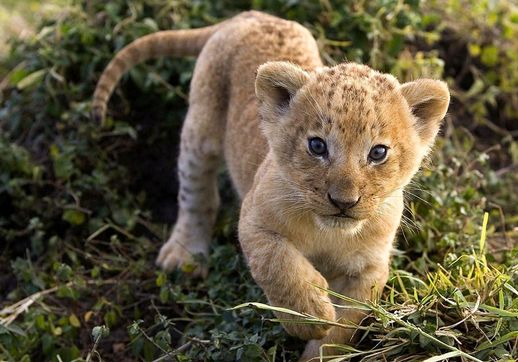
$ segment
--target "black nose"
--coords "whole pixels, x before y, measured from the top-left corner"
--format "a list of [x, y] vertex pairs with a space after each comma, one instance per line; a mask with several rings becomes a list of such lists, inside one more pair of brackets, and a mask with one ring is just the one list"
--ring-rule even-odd
[[359, 202], [360, 198], [360, 197], [355, 198], [351, 198], [341, 199], [332, 197], [329, 193], [327, 195], [330, 202], [332, 204], [343, 212], [355, 206]]

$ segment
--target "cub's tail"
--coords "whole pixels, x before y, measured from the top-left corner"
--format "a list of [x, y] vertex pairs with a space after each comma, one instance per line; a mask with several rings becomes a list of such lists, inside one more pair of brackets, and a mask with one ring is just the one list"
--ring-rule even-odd
[[123, 75], [130, 69], [137, 64], [152, 58], [157, 58], [163, 56], [194, 56], [198, 55], [205, 44], [210, 37], [219, 27], [222, 23], [211, 26], [197, 29], [161, 31], [147, 35], [137, 39], [119, 51], [104, 70], [96, 86], [93, 98], [92, 109], [92, 115], [95, 120], [100, 122], [104, 120], [108, 101], [115, 87]]

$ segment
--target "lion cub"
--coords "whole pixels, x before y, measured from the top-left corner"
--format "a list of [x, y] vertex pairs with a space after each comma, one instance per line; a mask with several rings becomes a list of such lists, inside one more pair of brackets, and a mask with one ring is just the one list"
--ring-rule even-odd
[[[157, 262], [165, 271], [195, 262], [195, 254], [207, 255], [219, 202], [216, 174], [220, 161], [224, 158], [234, 185], [242, 201], [239, 225], [239, 240], [253, 276], [264, 291], [270, 303], [329, 320], [338, 320], [347, 324], [359, 323], [364, 315], [358, 309], [336, 308], [331, 303], [340, 303], [322, 290], [327, 288], [360, 300], [368, 300], [382, 289], [387, 280], [390, 254], [403, 210], [403, 190], [416, 172], [433, 143], [449, 104], [449, 91], [444, 82], [426, 79], [400, 84], [392, 75], [382, 74], [363, 65], [346, 63], [331, 67], [323, 66], [316, 43], [308, 31], [298, 24], [254, 11], [241, 14], [215, 26], [195, 30], [163, 31], [138, 39], [119, 52], [104, 71], [94, 95], [93, 110], [98, 120], [104, 117], [107, 102], [121, 75], [137, 63], [156, 56], [199, 55], [191, 84], [189, 110], [182, 130], [178, 170], [180, 189], [178, 198], [179, 216], [171, 236], [161, 249]], [[309, 341], [302, 359], [306, 360], [318, 355], [322, 343], [350, 343], [354, 329], [316, 325], [284, 323], [287, 332]], [[206, 265], [196, 264], [194, 275], [207, 275]]]

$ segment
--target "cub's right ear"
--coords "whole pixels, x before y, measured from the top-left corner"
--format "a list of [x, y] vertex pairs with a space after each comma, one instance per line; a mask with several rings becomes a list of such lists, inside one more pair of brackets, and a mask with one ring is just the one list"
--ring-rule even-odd
[[271, 122], [275, 122], [278, 118], [287, 112], [291, 100], [302, 86], [306, 83], [309, 78], [309, 74], [299, 67], [291, 63], [285, 62], [267, 62], [258, 68], [255, 85], [256, 95], [260, 104], [260, 111], [264, 120]]

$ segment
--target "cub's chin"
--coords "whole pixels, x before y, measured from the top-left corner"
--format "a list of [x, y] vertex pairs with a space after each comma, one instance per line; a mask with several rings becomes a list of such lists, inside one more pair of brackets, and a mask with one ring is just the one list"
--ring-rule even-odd
[[363, 225], [365, 220], [359, 220], [354, 218], [328, 215], [320, 215], [316, 214], [315, 217], [317, 223], [320, 229], [340, 229], [344, 231], [348, 232], [352, 234], [357, 233], [361, 229]]

